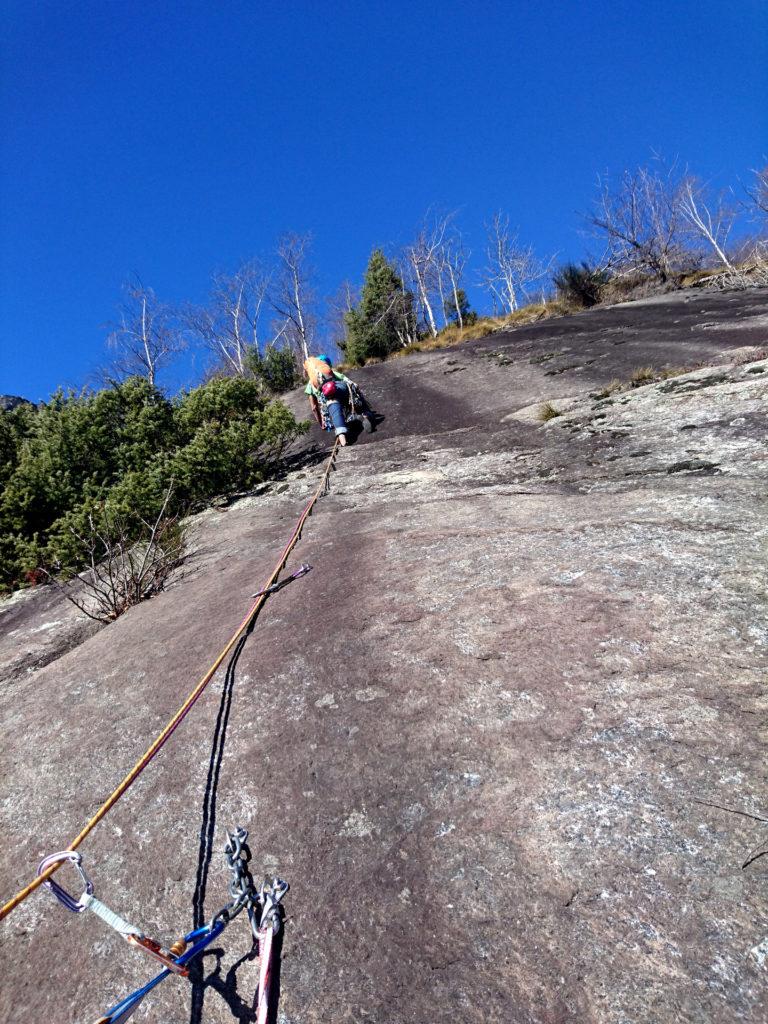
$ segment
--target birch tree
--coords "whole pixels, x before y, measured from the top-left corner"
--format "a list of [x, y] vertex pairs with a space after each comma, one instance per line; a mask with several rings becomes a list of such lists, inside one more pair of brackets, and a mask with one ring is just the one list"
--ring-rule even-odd
[[722, 196], [713, 201], [708, 201], [705, 186], [689, 177], [682, 183], [679, 196], [679, 205], [680, 213], [695, 238], [702, 240], [711, 248], [722, 265], [731, 273], [735, 273], [736, 269], [726, 253], [727, 242], [736, 217], [736, 209], [725, 202]]
[[[748, 189], [748, 193], [759, 217], [763, 222], [765, 227], [768, 227], [768, 165], [761, 170], [754, 170], [754, 182], [752, 188]], [[753, 242], [750, 257], [754, 265], [754, 280], [762, 286], [768, 285], [768, 240], [764, 235]]]
[[312, 284], [312, 272], [307, 260], [312, 236], [288, 233], [280, 239], [278, 247], [278, 269], [274, 283], [270, 291], [270, 301], [279, 318], [284, 321], [286, 337], [303, 361], [308, 358], [315, 332], [314, 299]]
[[402, 299], [393, 298], [394, 322], [395, 330], [401, 347], [406, 347], [418, 341], [419, 337], [419, 325], [417, 312], [418, 304], [415, 300], [415, 281], [410, 263], [403, 255], [392, 260], [392, 264], [400, 281], [403, 295]]
[[[238, 376], [248, 375], [249, 357], [261, 355], [262, 341], [260, 334], [260, 325], [271, 277], [257, 261], [249, 261], [231, 275], [220, 274], [214, 277], [211, 299], [206, 307], [189, 307], [183, 314], [184, 323], [191, 335], [213, 354], [217, 362], [230, 374]], [[285, 329], [285, 325], [276, 324], [267, 345], [273, 345]]]
[[481, 274], [481, 283], [491, 295], [496, 309], [509, 315], [518, 309], [521, 296], [527, 299], [529, 287], [544, 277], [549, 269], [537, 257], [532, 247], [521, 244], [516, 233], [511, 230], [509, 216], [500, 210], [486, 227], [487, 240], [486, 249], [486, 265]]
[[753, 173], [754, 180], [751, 186], [747, 188], [747, 194], [757, 211], [764, 217], [768, 217], [768, 165], [760, 170], [754, 170]]
[[463, 277], [470, 253], [465, 249], [460, 232], [454, 226], [444, 232], [444, 240], [437, 252], [437, 275], [439, 283], [439, 289], [444, 320], [447, 325], [450, 310], [455, 312], [456, 322], [461, 329], [464, 325], [464, 316], [467, 305], [466, 294], [463, 288]]
[[355, 307], [359, 301], [359, 291], [349, 280], [344, 280], [335, 293], [327, 302], [328, 315], [327, 320], [331, 335], [339, 348], [343, 351], [349, 336], [348, 315]]
[[141, 376], [147, 379], [151, 386], [155, 386], [158, 372], [176, 354], [184, 348], [184, 342], [170, 307], [159, 302], [154, 292], [137, 280], [125, 286], [125, 299], [120, 308], [118, 323], [113, 325], [107, 339], [107, 346], [116, 353], [111, 369], [120, 377]]
[[442, 217], [436, 217], [432, 224], [428, 224], [429, 214], [414, 242], [406, 247], [404, 251], [412, 276], [420, 306], [428, 329], [432, 336], [436, 337], [438, 333], [432, 302], [433, 293], [441, 293], [442, 285], [440, 270], [444, 242], [452, 214]]

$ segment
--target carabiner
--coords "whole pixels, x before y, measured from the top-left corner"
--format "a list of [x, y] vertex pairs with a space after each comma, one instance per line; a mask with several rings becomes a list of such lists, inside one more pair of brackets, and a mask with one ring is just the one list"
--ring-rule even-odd
[[290, 887], [287, 882], [279, 878], [274, 877], [271, 884], [265, 881], [262, 885], [259, 894], [262, 905], [262, 911], [259, 925], [259, 929], [263, 931], [271, 925], [271, 929], [275, 935], [280, 930], [281, 922], [281, 901], [288, 891]]
[[89, 909], [115, 930], [130, 944], [146, 953], [162, 964], [169, 971], [184, 976], [188, 976], [188, 970], [178, 964], [174, 955], [155, 940], [148, 937], [93, 896], [93, 885], [83, 869], [81, 853], [68, 850], [51, 854], [40, 863], [36, 874], [41, 875], [51, 865], [65, 861], [73, 863], [80, 875], [84, 888], [82, 896], [77, 900], [61, 886], [52, 879], [47, 879], [44, 884], [66, 908], [75, 913]]
[[[87, 876], [82, 866], [82, 857], [80, 853], [72, 850], [66, 850], [51, 854], [42, 860], [37, 870], [37, 876], [41, 875], [46, 869], [56, 863], [60, 863], [64, 861], [70, 861], [78, 871], [84, 887], [84, 895], [93, 895], [93, 885]], [[67, 909], [75, 913], [80, 913], [87, 908], [67, 892], [64, 888], [51, 878], [43, 883]]]

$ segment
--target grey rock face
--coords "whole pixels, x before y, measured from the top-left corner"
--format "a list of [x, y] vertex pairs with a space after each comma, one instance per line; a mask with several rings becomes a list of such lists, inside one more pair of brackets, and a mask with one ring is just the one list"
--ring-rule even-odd
[[[280, 1020], [292, 1024], [329, 1022], [557, 1024], [764, 1021], [766, 1014], [766, 889], [768, 820], [765, 768], [767, 651], [766, 532], [768, 360], [748, 360], [766, 344], [766, 294], [677, 296], [570, 317], [449, 350], [400, 359], [353, 374], [384, 418], [376, 433], [341, 452], [332, 491], [310, 520], [294, 559], [315, 568], [270, 600], [232, 673], [221, 676], [160, 756], [82, 848], [98, 896], [154, 936], [169, 941], [227, 900], [221, 828], [237, 823], [251, 829], [254, 874], [278, 872], [292, 882], [283, 949]], [[66, 845], [201, 676], [265, 579], [318, 475], [312, 446], [327, 442], [317, 433], [282, 486], [195, 517], [189, 573], [176, 587], [85, 639], [45, 590], [0, 607], [4, 641], [1, 888], [6, 895], [29, 879], [40, 856]], [[71, 916], [40, 891], [4, 923], [5, 980], [0, 1006], [2, 1020], [88, 1021], [152, 975], [152, 967], [91, 915]], [[146, 1003], [145, 1021], [252, 1022], [257, 970], [246, 925], [237, 920], [203, 962], [192, 983], [171, 979]], [[643, 366], [700, 368], [600, 399], [603, 387]], [[561, 414], [541, 424], [534, 410], [547, 401]]]

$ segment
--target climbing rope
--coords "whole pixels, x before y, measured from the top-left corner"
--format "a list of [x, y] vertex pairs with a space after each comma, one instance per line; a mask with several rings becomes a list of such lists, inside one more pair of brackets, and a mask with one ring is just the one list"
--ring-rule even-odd
[[[168, 740], [206, 689], [217, 671], [243, 634], [250, 630], [266, 600], [278, 583], [278, 579], [291, 553], [300, 540], [304, 526], [318, 500], [330, 490], [330, 475], [334, 469], [339, 447], [338, 437], [326, 462], [321, 480], [301, 514], [293, 531], [281, 554], [279, 559], [266, 584], [255, 596], [254, 602], [241, 622], [211, 666], [174, 715], [133, 767], [64, 851], [68, 853], [76, 850], [90, 833], [131, 786]], [[66, 862], [62, 859], [51, 860], [31, 882], [5, 903], [0, 912], [0, 921], [4, 918], [53, 875]]]

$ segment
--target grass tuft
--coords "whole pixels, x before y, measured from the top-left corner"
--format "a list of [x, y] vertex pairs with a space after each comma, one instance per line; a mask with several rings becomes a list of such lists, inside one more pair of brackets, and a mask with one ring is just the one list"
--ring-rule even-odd
[[619, 379], [614, 378], [602, 389], [593, 396], [595, 399], [605, 399], [618, 392], [622, 391], [624, 387], [624, 382]]
[[637, 368], [633, 371], [629, 380], [614, 379], [607, 385], [590, 396], [595, 400], [604, 400], [615, 394], [619, 393], [648, 384], [665, 380], [689, 373], [702, 367], [698, 366], [689, 366], [667, 367], [659, 369], [649, 366]]
[[658, 374], [651, 365], [643, 367], [639, 367], [633, 370], [630, 379], [630, 387], [639, 387], [658, 379]]
[[545, 402], [541, 407], [538, 413], [538, 417], [541, 422], [547, 422], [561, 415], [561, 412], [550, 402]]

